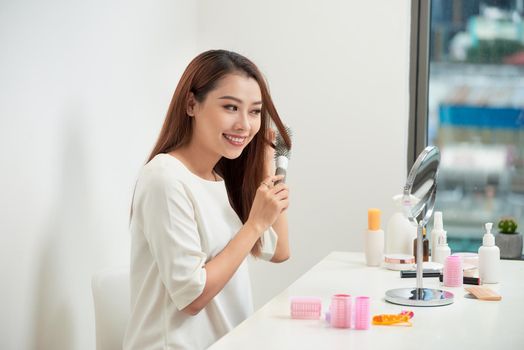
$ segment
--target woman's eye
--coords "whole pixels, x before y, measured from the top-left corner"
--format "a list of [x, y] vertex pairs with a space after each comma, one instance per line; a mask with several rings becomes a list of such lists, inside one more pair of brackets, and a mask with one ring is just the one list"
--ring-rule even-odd
[[258, 116], [261, 114], [261, 109], [255, 109], [257, 110], [253, 110], [252, 113]]
[[227, 106], [223, 106], [228, 110], [233, 111], [237, 111], [238, 109], [238, 107], [234, 105], [225, 105]]

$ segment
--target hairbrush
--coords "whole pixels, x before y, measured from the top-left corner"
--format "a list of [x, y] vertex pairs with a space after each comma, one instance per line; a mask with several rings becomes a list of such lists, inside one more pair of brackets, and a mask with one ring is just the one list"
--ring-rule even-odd
[[[285, 177], [287, 173], [288, 162], [290, 158], [291, 152], [284, 140], [284, 139], [278, 130], [276, 133], [275, 150], [276, 171], [275, 175], [284, 175], [284, 178], [275, 182], [275, 185], [281, 182], [285, 182]], [[291, 139], [292, 133], [290, 128], [286, 126], [285, 130], [287, 134]]]

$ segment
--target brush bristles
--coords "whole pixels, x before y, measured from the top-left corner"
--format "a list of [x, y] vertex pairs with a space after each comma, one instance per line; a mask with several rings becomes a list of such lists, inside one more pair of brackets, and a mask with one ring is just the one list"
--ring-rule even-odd
[[[277, 158], [280, 156], [284, 156], [289, 159], [291, 155], [291, 151], [290, 150], [287, 146], [282, 136], [278, 131], [278, 129], [276, 133], [275, 150], [275, 158]], [[290, 128], [286, 126], [285, 128], [286, 132], [290, 138], [292, 137], [292, 133]]]

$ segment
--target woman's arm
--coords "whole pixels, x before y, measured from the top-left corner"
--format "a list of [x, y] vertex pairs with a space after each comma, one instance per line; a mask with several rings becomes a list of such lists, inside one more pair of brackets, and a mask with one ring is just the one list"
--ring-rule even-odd
[[[212, 298], [222, 290], [225, 285], [232, 277], [251, 250], [256, 242], [265, 230], [284, 212], [288, 205], [287, 185], [281, 184], [271, 188], [261, 185], [258, 190], [247, 221], [235, 236], [224, 248], [221, 252], [203, 266], [206, 272], [206, 279], [204, 288], [201, 294], [182, 310], [191, 315], [195, 315], [199, 312], [210, 302]], [[275, 181], [282, 178], [282, 176], [272, 176], [265, 179], [266, 183], [271, 181]]]
[[204, 267], [206, 271], [206, 281], [204, 289], [200, 296], [187, 306], [182, 311], [191, 315], [196, 315], [209, 303], [214, 296], [220, 292], [225, 285], [232, 277], [251, 250], [253, 246], [260, 236], [261, 229], [250, 223], [246, 223], [237, 234], [226, 246], [220, 253], [207, 263]]
[[278, 218], [272, 226], [274, 230], [278, 237], [277, 244], [274, 255], [270, 261], [276, 263], [285, 262], [290, 256], [289, 246], [288, 231], [288, 225], [287, 210], [286, 210], [280, 214]]

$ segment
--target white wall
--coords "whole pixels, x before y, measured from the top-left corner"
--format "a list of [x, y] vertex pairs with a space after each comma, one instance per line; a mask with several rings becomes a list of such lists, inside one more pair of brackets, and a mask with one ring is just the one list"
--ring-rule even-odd
[[0, 291], [0, 349], [94, 349], [94, 319], [90, 283], [91, 274], [102, 267], [128, 262], [129, 243], [127, 220], [132, 187], [139, 168], [150, 150], [159, 130], [176, 82], [188, 61], [195, 53], [195, 6], [192, 2], [154, 1], [17, 1], [1, 2], [0, 15], [0, 134], [1, 170], [0, 220], [1, 224], [0, 265], [2, 280]]
[[177, 81], [188, 60], [202, 50], [219, 47], [238, 51], [253, 59], [266, 74], [279, 111], [296, 135], [288, 182], [293, 190], [290, 216], [292, 259], [283, 265], [251, 264], [256, 305], [260, 306], [332, 250], [361, 250], [362, 232], [366, 225], [366, 209], [372, 205], [384, 208], [386, 218], [391, 212], [390, 196], [400, 191], [405, 176], [407, 121], [409, 1], [376, 0], [368, 4], [360, 1], [195, 1], [46, 1], [0, 1], [0, 186], [0, 233], [2, 237], [0, 248], [0, 349], [95, 349], [90, 279], [93, 272], [106, 266], [127, 263], [129, 245], [127, 220], [131, 190], [138, 170], [153, 145]]

